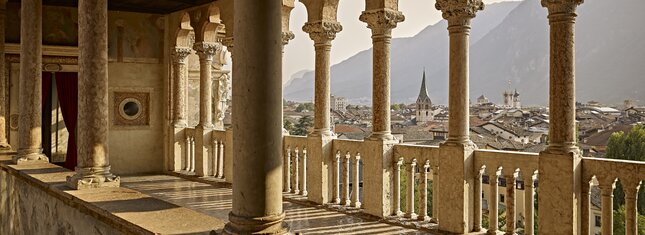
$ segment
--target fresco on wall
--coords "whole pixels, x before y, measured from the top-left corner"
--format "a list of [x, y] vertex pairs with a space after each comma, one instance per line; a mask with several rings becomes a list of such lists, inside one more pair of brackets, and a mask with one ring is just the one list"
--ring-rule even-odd
[[[138, 62], [149, 61], [160, 61], [163, 49], [164, 27], [164, 21], [161, 15], [128, 12], [110, 11], [108, 14], [108, 37], [109, 57], [111, 61], [126, 61], [130, 58], [136, 58]], [[43, 45], [66, 46], [78, 46], [78, 8], [68, 7], [43, 6]], [[7, 3], [5, 36], [8, 43], [20, 43], [20, 4], [16, 3]]]
[[[76, 8], [65, 7], [43, 6], [43, 44], [46, 45], [69, 46], [78, 46], [78, 28], [77, 24], [78, 20], [78, 13]], [[7, 3], [6, 22], [6, 41], [10, 43], [20, 43], [20, 4], [14, 3]]]
[[110, 12], [109, 19], [109, 55], [110, 59], [115, 59], [120, 61], [124, 58], [161, 58], [163, 47], [163, 21], [160, 15], [136, 13], [122, 12]]

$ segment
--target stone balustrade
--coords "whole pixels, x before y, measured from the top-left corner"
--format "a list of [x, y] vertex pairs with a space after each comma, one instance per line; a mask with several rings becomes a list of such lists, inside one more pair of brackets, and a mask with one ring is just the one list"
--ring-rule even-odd
[[[521, 206], [524, 212], [524, 234], [534, 234], [535, 195], [540, 154], [491, 150], [474, 150], [473, 160], [474, 195], [483, 195], [482, 177], [487, 176], [489, 180], [488, 228], [482, 228], [482, 209], [483, 201], [481, 196], [475, 196], [473, 201], [474, 225], [473, 232], [486, 231], [490, 233], [496, 232], [499, 224], [498, 203], [489, 203], [499, 201], [500, 180], [505, 180], [506, 231], [518, 231], [514, 211]], [[442, 201], [438, 196], [442, 177], [451, 177], [440, 172], [441, 159], [452, 156], [441, 156], [440, 147], [403, 144], [395, 144], [393, 148], [392, 162], [393, 182], [389, 190], [392, 202], [392, 214], [383, 218], [403, 224], [413, 221], [426, 222], [438, 224], [442, 219], [438, 209]], [[645, 163], [629, 161], [589, 158], [582, 158], [582, 173], [583, 181], [589, 184], [582, 184], [582, 234], [589, 234], [589, 197], [590, 187], [598, 186], [602, 193], [602, 233], [611, 234], [613, 221], [612, 198], [616, 180], [620, 180], [624, 188], [626, 205], [626, 234], [637, 234], [637, 222], [636, 209], [637, 195], [641, 181], [645, 179]], [[364, 191], [363, 185], [369, 183], [363, 174], [376, 174], [380, 172], [364, 172], [363, 164], [370, 164], [370, 159], [379, 156], [368, 156], [365, 148], [369, 147], [365, 141], [333, 139], [332, 143], [330, 172], [331, 182], [329, 190], [331, 194], [330, 207], [366, 211], [362, 195], [371, 193]], [[283, 136], [284, 159], [283, 192], [298, 195], [308, 200], [307, 181], [314, 182], [322, 180], [315, 173], [307, 171], [308, 157], [307, 148], [309, 143], [306, 136]], [[231, 130], [214, 130], [210, 133], [210, 147], [208, 177], [225, 178], [229, 183], [232, 173], [231, 164], [233, 157], [227, 146], [231, 146], [232, 138]], [[186, 141], [182, 158], [182, 173], [193, 175], [195, 171], [195, 141], [196, 130], [188, 127], [184, 131]], [[517, 183], [523, 183], [524, 189], [523, 195], [516, 195]], [[523, 205], [516, 205], [516, 197], [524, 196]], [[428, 206], [428, 200], [432, 200], [432, 211]], [[432, 187], [432, 194], [428, 193], [428, 187]], [[401, 196], [405, 187], [405, 199]], [[596, 186], [590, 182], [599, 182]], [[405, 200], [405, 207], [400, 205]], [[419, 194], [415, 201], [415, 193]]]
[[[438, 197], [437, 199], [438, 184], [436, 183], [439, 177], [438, 173], [439, 159], [439, 147], [401, 144], [394, 147], [394, 186], [393, 190], [394, 196], [394, 216], [425, 221], [431, 219], [428, 215], [427, 201], [432, 200], [433, 207], [432, 215], [432, 221], [436, 222], [438, 213], [437, 209]], [[401, 175], [406, 175], [406, 197], [405, 199], [406, 205], [403, 212], [400, 204], [401, 200], [402, 187], [401, 182]], [[419, 197], [418, 204], [419, 211], [415, 213], [415, 191], [419, 192]], [[433, 194], [428, 196], [428, 180], [432, 181]], [[429, 173], [432, 173], [432, 177], [430, 177]], [[406, 172], [406, 174], [401, 173]]]
[[[499, 181], [501, 175], [506, 181], [506, 197], [505, 201], [506, 213], [506, 231], [515, 231], [516, 227], [515, 222], [515, 199], [516, 184], [518, 180], [522, 179], [525, 186], [524, 197], [524, 209], [526, 216], [524, 222], [525, 234], [533, 234], [534, 197], [534, 193], [533, 181], [538, 168], [538, 154], [489, 150], [476, 150], [474, 156], [475, 193], [477, 195], [482, 195], [482, 175], [485, 173], [489, 178], [489, 184], [490, 190], [488, 210], [489, 214], [489, 233], [497, 231], [499, 222], [498, 213], [499, 189]], [[482, 196], [474, 197], [475, 229], [477, 231], [481, 230], [482, 212]]]
[[332, 152], [334, 155], [334, 159], [332, 168], [333, 174], [333, 186], [332, 190], [333, 194], [333, 202], [342, 206], [346, 207], [361, 208], [362, 204], [361, 201], [360, 186], [363, 181], [361, 171], [361, 150], [363, 141], [351, 140], [341, 140], [335, 139], [332, 144]]
[[283, 183], [284, 192], [297, 194], [307, 196], [307, 173], [306, 169], [307, 159], [307, 141], [306, 137], [298, 136], [285, 136], [283, 146], [284, 144], [284, 185]]
[[[639, 189], [642, 181], [645, 180], [645, 163], [641, 162], [609, 159], [587, 158], [582, 158], [582, 183], [581, 187], [582, 223], [582, 234], [589, 234], [591, 230], [589, 220], [590, 216], [590, 187], [599, 187], [601, 192], [601, 226], [602, 234], [613, 234], [613, 193], [617, 179], [621, 183], [625, 197], [625, 234], [630, 235], [634, 235], [638, 234], [637, 221], [637, 198]], [[594, 176], [599, 185], [593, 185], [592, 180]]]

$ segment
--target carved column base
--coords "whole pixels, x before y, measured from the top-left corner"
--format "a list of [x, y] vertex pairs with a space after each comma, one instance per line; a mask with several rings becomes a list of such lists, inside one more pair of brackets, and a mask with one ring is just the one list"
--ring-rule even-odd
[[25, 150], [18, 150], [17, 155], [12, 157], [13, 162], [18, 165], [25, 164], [41, 163], [46, 162], [48, 163], [49, 161], [48, 157], [43, 154], [41, 149], [29, 149]]
[[269, 234], [273, 235], [288, 234], [289, 232], [289, 228], [287, 224], [283, 222], [286, 215], [284, 212], [280, 215], [270, 216], [255, 218], [251, 218], [243, 217], [235, 215], [231, 212], [229, 214], [229, 218], [230, 222], [226, 224], [222, 234], [228, 234], [232, 235], [243, 234]]
[[106, 167], [100, 167], [76, 168], [76, 174], [72, 176], [67, 177], [67, 185], [72, 188], [76, 190], [81, 190], [97, 188], [114, 187], [120, 187], [120, 177], [113, 175], [110, 171], [110, 166]]

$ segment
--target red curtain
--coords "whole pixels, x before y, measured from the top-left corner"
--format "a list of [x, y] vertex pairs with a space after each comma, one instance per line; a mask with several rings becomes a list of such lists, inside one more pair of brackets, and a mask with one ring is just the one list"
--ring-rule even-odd
[[77, 164], [76, 130], [78, 110], [78, 84], [77, 73], [59, 72], [61, 73], [56, 73], [56, 85], [59, 103], [65, 124], [69, 134], [67, 153], [65, 162], [63, 166], [68, 169], [74, 170]]

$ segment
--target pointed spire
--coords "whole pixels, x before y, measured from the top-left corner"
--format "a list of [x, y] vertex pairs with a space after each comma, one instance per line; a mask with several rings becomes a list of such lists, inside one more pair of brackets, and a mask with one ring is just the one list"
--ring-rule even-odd
[[425, 69], [424, 67], [422, 81], [419, 95], [417, 101], [417, 103], [431, 103], [431, 101], [428, 94], [426, 86], [426, 76]]

